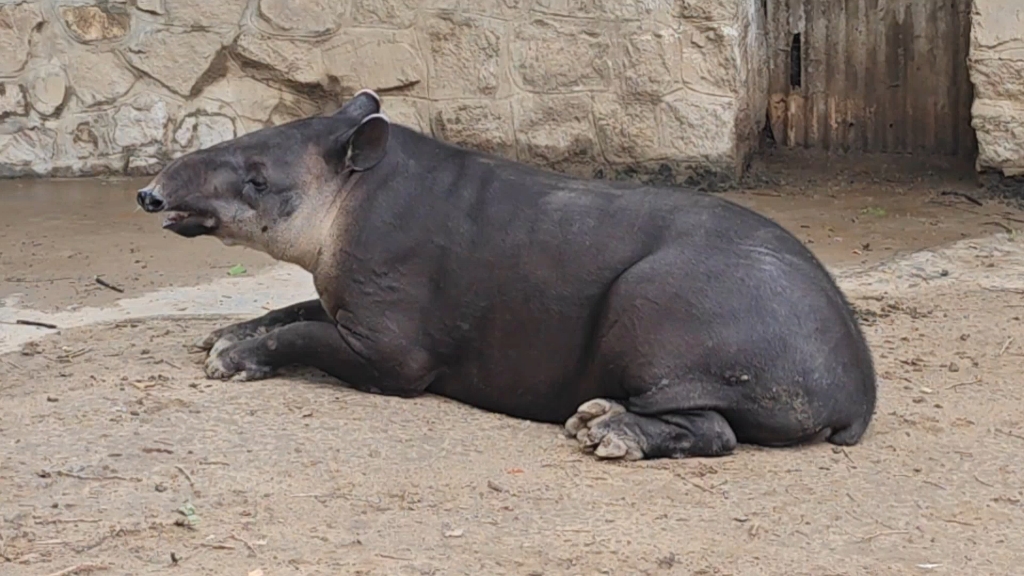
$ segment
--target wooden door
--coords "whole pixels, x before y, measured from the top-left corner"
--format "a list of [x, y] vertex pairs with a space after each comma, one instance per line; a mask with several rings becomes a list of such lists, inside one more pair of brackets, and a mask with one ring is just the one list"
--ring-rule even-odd
[[975, 153], [976, 143], [969, 113], [974, 96], [967, 69], [971, 0], [766, 0], [770, 69], [769, 123], [776, 142], [783, 146], [813, 148], [841, 152], [899, 153], [970, 156]]

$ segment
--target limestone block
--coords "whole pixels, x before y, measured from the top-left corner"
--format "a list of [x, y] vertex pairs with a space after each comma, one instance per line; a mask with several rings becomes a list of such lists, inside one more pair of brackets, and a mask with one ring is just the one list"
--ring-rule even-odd
[[174, 141], [185, 151], [204, 149], [236, 137], [236, 128], [233, 119], [225, 115], [213, 114], [192, 114], [184, 118], [174, 134]]
[[295, 82], [306, 84], [320, 84], [326, 80], [323, 59], [318, 45], [309, 41], [274, 37], [252, 31], [244, 31], [236, 39], [234, 49], [238, 55], [263, 65], [273, 71], [272, 75]]
[[371, 26], [397, 28], [409, 28], [416, 20], [421, 2], [417, 0], [352, 0], [351, 19], [358, 26]]
[[[522, 17], [526, 12], [529, 7], [529, 0], [474, 0], [470, 2], [463, 2], [460, 8], [464, 13], [485, 16], [491, 18], [509, 21]], [[433, 4], [441, 4], [444, 0], [433, 0]], [[439, 9], [448, 8], [447, 6], [436, 6], [432, 9]], [[451, 10], [456, 6], [450, 6]], [[454, 0], [450, 3], [455, 4]]]
[[532, 20], [516, 26], [511, 43], [513, 70], [518, 85], [529, 91], [551, 93], [562, 93], [583, 90], [609, 90], [612, 86], [611, 38], [609, 32], [613, 25], [596, 22], [581, 22], [549, 18]]
[[264, 124], [268, 122], [274, 109], [281, 100], [281, 91], [248, 77], [232, 74], [216, 81], [209, 86], [192, 102], [192, 106], [229, 116], [235, 116]]
[[526, 95], [515, 101], [514, 110], [518, 157], [520, 161], [584, 177], [592, 176], [596, 167], [603, 162], [592, 120], [593, 103], [589, 94], [553, 95]]
[[281, 30], [300, 34], [315, 35], [336, 31], [341, 18], [345, 13], [349, 2], [341, 0], [259, 0], [259, 14], [266, 21]]
[[188, 96], [198, 80], [209, 67], [222, 45], [221, 35], [213, 32], [199, 31], [182, 32], [163, 29], [152, 31], [139, 37], [123, 55], [130, 64], [153, 78], [178, 95]]
[[621, 33], [621, 41], [617, 42], [616, 69], [621, 82], [621, 93], [642, 98], [656, 99], [678, 89], [681, 84], [680, 71], [682, 67], [680, 41], [679, 33], [670, 28], [647, 29], [639, 24], [624, 27]]
[[531, 8], [532, 11], [547, 14], [583, 18], [595, 18], [618, 21], [625, 20], [639, 20], [653, 13], [659, 3], [649, 0], [535, 0]]
[[420, 99], [394, 96], [384, 96], [382, 103], [382, 109], [392, 123], [399, 124], [423, 133], [430, 134], [430, 125], [429, 102]]
[[130, 103], [118, 107], [114, 113], [114, 143], [121, 147], [135, 147], [162, 142], [169, 116], [167, 106], [164, 99], [147, 95], [147, 97], [138, 98]]
[[1024, 5], [1014, 0], [974, 0], [972, 8], [971, 21], [971, 52], [987, 49], [994, 49], [999, 51], [1016, 50], [1024, 49], [1024, 33], [1021, 28], [1024, 24]]
[[682, 90], [661, 104], [658, 111], [659, 143], [671, 156], [695, 162], [705, 162], [717, 168], [732, 168], [731, 164], [734, 160], [735, 116], [736, 108], [733, 99]]
[[63, 55], [65, 66], [69, 81], [79, 101], [86, 107], [113, 102], [127, 93], [135, 83], [136, 77], [114, 52], [101, 52], [79, 49], [73, 49]]
[[978, 145], [978, 153], [977, 164], [980, 169], [999, 169], [1007, 176], [1015, 176], [1024, 175], [1024, 105], [1010, 102], [978, 99], [972, 104], [972, 127], [976, 130]]
[[38, 6], [31, 4], [2, 4], [0, 8], [0, 55], [0, 75], [12, 75], [22, 70], [27, 62], [29, 54], [30, 40], [33, 29], [43, 21], [43, 16]]
[[431, 79], [431, 97], [435, 99], [450, 98], [469, 98], [477, 96], [502, 96], [507, 92], [506, 77], [502, 69], [502, 28], [495, 22], [476, 17], [447, 14], [438, 14], [429, 18], [423, 25], [423, 40], [420, 44], [426, 51], [430, 61]]
[[126, 36], [130, 29], [131, 18], [124, 6], [113, 4], [87, 5], [61, 6], [59, 12], [72, 36], [78, 41], [84, 43], [92, 43], [111, 40], [118, 40]]
[[[1021, 54], [1019, 59], [1006, 58], [999, 56], [987, 57], [983, 56], [970, 58], [970, 77], [975, 89], [975, 97], [980, 99], [1006, 100], [1024, 102], [1024, 49]], [[1024, 30], [1020, 33], [1024, 37]]]
[[240, 23], [248, 0], [164, 0], [164, 7], [168, 16], [168, 23], [179, 26], [204, 29], [237, 27]]
[[692, 90], [722, 96], [733, 96], [737, 90], [737, 77], [739, 69], [736, 47], [738, 40], [738, 31], [731, 25], [708, 25], [699, 27], [687, 26], [682, 29], [682, 83]]
[[737, 11], [737, 0], [673, 0], [670, 14], [673, 18], [690, 22], [728, 22], [733, 20]]
[[163, 0], [135, 0], [136, 8], [144, 12], [158, 15], [162, 15], [166, 13], [166, 10], [163, 3]]
[[323, 59], [326, 74], [339, 80], [340, 84], [354, 91], [365, 88], [381, 91], [402, 88], [411, 88], [407, 94], [427, 97], [427, 68], [416, 47], [416, 36], [410, 31], [396, 32], [381, 30], [354, 31], [338, 36], [337, 42], [326, 46], [323, 51]]
[[81, 160], [88, 160], [92, 158], [112, 156], [121, 153], [121, 147], [114, 143], [113, 138], [115, 127], [113, 116], [114, 110], [95, 110], [87, 112], [80, 112], [69, 114], [61, 119], [59, 131], [58, 148], [66, 149], [58, 156], [64, 159], [71, 157]]
[[52, 163], [56, 138], [56, 133], [52, 130], [43, 126], [33, 126], [22, 129], [10, 134], [0, 134], [0, 176], [23, 176], [35, 174], [39, 175], [47, 173]]
[[0, 83], [0, 119], [10, 116], [19, 116], [27, 113], [27, 104], [22, 87], [14, 83]]
[[445, 101], [434, 104], [431, 119], [431, 125], [434, 136], [451, 143], [468, 148], [491, 153], [508, 158], [516, 158], [511, 106], [508, 102], [483, 100], [477, 101]]
[[658, 144], [659, 138], [657, 103], [646, 101], [626, 101], [616, 94], [597, 94], [594, 98], [594, 115], [598, 140], [606, 158], [610, 161], [621, 164], [652, 160], [663, 156]]
[[40, 115], [45, 117], [53, 115], [63, 104], [67, 91], [67, 81], [63, 70], [59, 63], [53, 61], [41, 66], [36, 67], [32, 70], [28, 84], [28, 91], [29, 101], [33, 109]]

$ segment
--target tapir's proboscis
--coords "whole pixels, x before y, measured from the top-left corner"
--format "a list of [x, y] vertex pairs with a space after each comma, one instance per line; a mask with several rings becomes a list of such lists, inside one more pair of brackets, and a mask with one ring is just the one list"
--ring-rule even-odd
[[726, 455], [740, 443], [779, 447], [825, 439], [835, 445], [856, 445], [870, 424], [876, 404], [876, 378], [871, 352], [848, 302], [830, 274], [803, 243], [771, 219], [715, 195], [689, 189], [576, 178], [444, 142], [388, 120], [374, 91], [362, 90], [335, 112], [262, 129], [174, 159], [136, 197], [145, 211], [167, 213], [163, 227], [184, 237], [211, 236], [258, 250], [311, 272], [319, 299], [298, 303], [215, 331], [196, 345], [207, 351], [205, 370], [209, 378], [248, 380], [267, 378], [285, 366], [315, 367], [360, 391], [402, 397], [433, 393], [488, 411], [530, 420], [561, 424], [583, 449], [605, 460]]

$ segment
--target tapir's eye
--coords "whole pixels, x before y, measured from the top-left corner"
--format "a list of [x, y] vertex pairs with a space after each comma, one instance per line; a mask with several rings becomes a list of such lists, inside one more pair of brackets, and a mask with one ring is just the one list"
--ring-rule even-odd
[[267, 186], [267, 182], [264, 176], [260, 175], [254, 175], [247, 180], [247, 184], [251, 185], [257, 191], [261, 192], [266, 190]]

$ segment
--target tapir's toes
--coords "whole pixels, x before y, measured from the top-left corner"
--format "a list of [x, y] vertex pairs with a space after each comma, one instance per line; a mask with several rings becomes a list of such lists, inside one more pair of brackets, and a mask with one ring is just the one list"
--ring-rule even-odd
[[587, 428], [589, 423], [602, 417], [606, 417], [627, 411], [623, 406], [615, 402], [608, 400], [599, 398], [588, 401], [579, 406], [575, 414], [568, 419], [564, 426], [566, 435], [570, 437], [577, 437], [580, 431]]
[[585, 452], [592, 453], [598, 458], [609, 459], [638, 460], [644, 458], [644, 453], [638, 440], [624, 428], [616, 425], [615, 417], [627, 413], [622, 405], [610, 400], [602, 399], [595, 399], [582, 404], [574, 415], [566, 421], [565, 430], [567, 436], [574, 437]]

